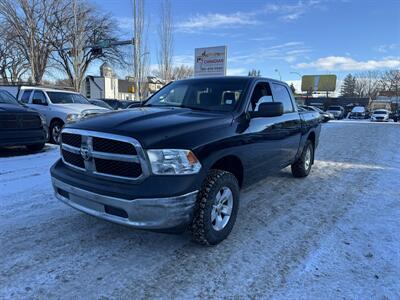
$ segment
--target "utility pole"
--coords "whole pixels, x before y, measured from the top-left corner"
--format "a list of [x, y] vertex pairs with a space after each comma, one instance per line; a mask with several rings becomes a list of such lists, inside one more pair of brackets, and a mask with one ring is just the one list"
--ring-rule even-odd
[[277, 73], [278, 73], [280, 81], [282, 81], [282, 79], [280, 71], [277, 69], [273, 70]]

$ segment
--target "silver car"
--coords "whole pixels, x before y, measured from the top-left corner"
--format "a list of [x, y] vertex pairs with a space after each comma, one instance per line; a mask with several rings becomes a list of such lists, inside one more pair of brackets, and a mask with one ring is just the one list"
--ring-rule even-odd
[[51, 89], [39, 87], [22, 86], [18, 93], [18, 100], [41, 113], [45, 117], [49, 130], [49, 137], [51, 142], [58, 144], [62, 127], [67, 123], [71, 122], [75, 122], [89, 115], [111, 111], [111, 110], [93, 105], [84, 97], [80, 94], [75, 92], [62, 90]]

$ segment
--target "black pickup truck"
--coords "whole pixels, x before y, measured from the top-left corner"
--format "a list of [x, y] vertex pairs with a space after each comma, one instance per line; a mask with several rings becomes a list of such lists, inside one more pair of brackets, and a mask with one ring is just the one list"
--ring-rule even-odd
[[50, 169], [56, 197], [72, 207], [103, 219], [138, 228], [165, 231], [191, 229], [194, 240], [207, 245], [217, 244], [227, 237], [235, 223], [239, 206], [239, 192], [242, 187], [254, 183], [272, 173], [290, 165], [294, 177], [304, 177], [308, 175], [314, 160], [314, 153], [318, 143], [320, 131], [319, 113], [315, 112], [298, 112], [296, 104], [287, 84], [271, 79], [247, 77], [217, 77], [182, 80], [170, 83], [151, 97], [140, 107], [105, 114], [65, 126], [62, 133], [61, 158]]
[[42, 150], [47, 139], [47, 129], [45, 120], [39, 113], [17, 102], [17, 100], [10, 94], [6, 91], [0, 89], [0, 147], [19, 146], [25, 146], [30, 151], [38, 151]]

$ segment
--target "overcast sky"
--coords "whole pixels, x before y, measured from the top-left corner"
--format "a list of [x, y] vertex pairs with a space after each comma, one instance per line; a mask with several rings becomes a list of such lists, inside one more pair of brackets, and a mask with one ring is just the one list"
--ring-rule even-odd
[[[209, 46], [228, 45], [228, 75], [247, 75], [250, 68], [260, 69], [263, 76], [279, 78], [278, 70], [284, 80], [298, 80], [300, 76], [292, 72], [302, 74], [337, 74], [340, 81], [348, 72], [394, 68], [400, 68], [400, 0], [326, 1], [321, 0], [299, 1], [266, 1], [178, 0], [172, 0], [172, 6], [175, 29], [174, 46], [175, 63], [193, 65], [194, 48]], [[132, 36], [131, 24], [132, 8], [130, 0], [93, 1], [102, 10], [110, 12], [119, 22], [121, 33]], [[151, 53], [151, 64], [157, 65], [156, 50], [158, 41], [157, 30], [160, 8], [160, 0], [145, 0], [149, 34], [149, 41]], [[97, 68], [90, 71], [97, 72]]]

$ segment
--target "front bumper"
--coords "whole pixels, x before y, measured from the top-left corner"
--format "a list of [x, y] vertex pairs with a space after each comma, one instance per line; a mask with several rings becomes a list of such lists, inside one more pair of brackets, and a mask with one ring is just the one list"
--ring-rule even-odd
[[75, 187], [62, 181], [52, 177], [52, 181], [55, 194], [58, 199], [74, 208], [99, 218], [120, 224], [142, 229], [147, 229], [158, 230], [179, 228], [188, 225], [192, 219], [198, 191], [195, 191], [182, 195], [172, 197], [160, 198], [138, 198], [131, 200], [102, 195]]

